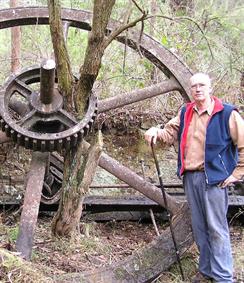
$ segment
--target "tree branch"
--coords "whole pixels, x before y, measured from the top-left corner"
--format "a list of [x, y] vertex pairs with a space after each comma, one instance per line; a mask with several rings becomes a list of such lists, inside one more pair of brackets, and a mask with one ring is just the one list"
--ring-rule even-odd
[[143, 15], [131, 22], [125, 25], [121, 26], [112, 32], [108, 38], [107, 39], [105, 43], [105, 47], [106, 47], [120, 34], [124, 31], [134, 26], [139, 22], [143, 21], [143, 20], [147, 19], [148, 13], [144, 11], [143, 10]]
[[133, 3], [142, 14], [143, 15], [132, 22], [127, 22], [127, 24], [121, 26], [114, 30], [107, 39], [105, 45], [106, 43], [106, 47], [120, 34], [124, 31], [134, 26], [139, 22], [141, 22], [141, 29], [139, 39], [137, 43], [137, 48], [139, 53], [141, 57], [143, 57], [141, 53], [139, 43], [141, 39], [144, 27], [144, 20], [147, 19], [148, 13], [148, 12], [143, 10], [136, 2], [135, 0], [132, 0]]
[[90, 94], [90, 92], [97, 77], [101, 64], [103, 54], [106, 47], [104, 44], [106, 36], [106, 31], [109, 20], [115, 0], [94, 0], [93, 14], [92, 29], [89, 35], [88, 41], [88, 45], [86, 50], [84, 62], [80, 69], [80, 78], [77, 87], [77, 103], [76, 107], [80, 117], [84, 116], [84, 110], [86, 106], [86, 101]]
[[135, 0], [131, 0], [137, 8], [141, 13], [144, 13], [144, 10], [139, 6]]
[[148, 18], [154, 17], [158, 17], [166, 19], [172, 21], [178, 22], [180, 20], [187, 20], [193, 22], [195, 24], [202, 34], [204, 39], [205, 39], [206, 42], [212, 59], [214, 59], [214, 55], [213, 54], [212, 49], [208, 40], [203, 30], [199, 24], [195, 20], [190, 17], [184, 16], [176, 17], [174, 18], [162, 15], [157, 15], [153, 16], [149, 16]]

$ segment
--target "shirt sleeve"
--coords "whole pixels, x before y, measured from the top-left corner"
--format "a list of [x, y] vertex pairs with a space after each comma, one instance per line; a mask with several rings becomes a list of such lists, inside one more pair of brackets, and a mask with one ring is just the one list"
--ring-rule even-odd
[[232, 174], [234, 177], [240, 180], [244, 177], [244, 121], [240, 114], [236, 111], [232, 111], [231, 116], [230, 114], [229, 122], [230, 134], [233, 141], [236, 146], [237, 144], [238, 152], [238, 163]]
[[158, 133], [158, 137], [160, 141], [169, 145], [173, 144], [177, 139], [180, 125], [180, 115], [181, 111], [179, 111], [177, 116], [168, 121], [165, 125], [163, 129], [159, 129]]

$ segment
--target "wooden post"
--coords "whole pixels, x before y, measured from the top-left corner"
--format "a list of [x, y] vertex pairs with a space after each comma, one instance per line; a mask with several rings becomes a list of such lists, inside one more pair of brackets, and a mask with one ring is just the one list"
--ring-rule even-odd
[[[16, 26], [11, 28], [11, 73], [15, 74], [20, 70], [20, 66], [21, 40], [21, 30], [20, 26]], [[10, 7], [13, 8], [17, 7], [18, 5], [18, 0], [10, 0]]]

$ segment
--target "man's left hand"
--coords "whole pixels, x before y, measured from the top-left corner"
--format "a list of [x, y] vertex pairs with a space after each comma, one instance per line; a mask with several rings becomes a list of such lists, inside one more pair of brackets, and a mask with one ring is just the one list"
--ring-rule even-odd
[[230, 175], [226, 180], [225, 178], [225, 182], [224, 180], [220, 185], [221, 189], [222, 188], [229, 186], [234, 183], [238, 181], [238, 179], [232, 175]]

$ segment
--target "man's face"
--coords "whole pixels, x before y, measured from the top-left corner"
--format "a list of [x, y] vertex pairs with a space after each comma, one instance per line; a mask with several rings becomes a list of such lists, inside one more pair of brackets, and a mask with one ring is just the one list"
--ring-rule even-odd
[[191, 92], [193, 99], [197, 102], [204, 102], [208, 100], [211, 96], [211, 87], [210, 80], [207, 75], [201, 74], [195, 74], [197, 75], [193, 75], [190, 80], [191, 86]]

